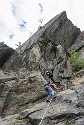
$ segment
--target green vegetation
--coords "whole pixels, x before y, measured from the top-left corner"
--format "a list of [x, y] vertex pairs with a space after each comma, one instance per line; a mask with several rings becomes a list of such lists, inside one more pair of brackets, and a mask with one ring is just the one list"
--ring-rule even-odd
[[69, 61], [74, 69], [75, 70], [79, 70], [83, 68], [84, 68], [84, 58], [79, 58], [79, 53], [75, 51], [73, 51], [69, 58]]
[[4, 44], [4, 42], [0, 42], [0, 46], [3, 46]]
[[22, 50], [21, 46], [22, 48], [22, 45], [20, 41], [18, 44], [14, 44], [19, 48], [20, 55], [21, 54]]
[[50, 42], [47, 44], [50, 46], [52, 46], [52, 43]]
[[65, 125], [77, 125], [75, 123], [77, 122], [75, 121], [81, 118], [83, 118], [83, 116], [71, 116], [73, 117], [66, 118], [65, 123]]
[[75, 125], [75, 119], [69, 120], [68, 120], [69, 119], [65, 120], [65, 124], [68, 125]]
[[7, 68], [3, 70], [4, 72], [13, 73], [13, 70], [7, 69]]

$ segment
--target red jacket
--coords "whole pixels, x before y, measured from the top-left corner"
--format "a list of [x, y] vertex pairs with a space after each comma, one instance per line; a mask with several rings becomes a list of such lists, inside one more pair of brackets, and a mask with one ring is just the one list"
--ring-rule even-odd
[[48, 84], [48, 86], [50, 86], [52, 88], [56, 88], [56, 85], [52, 83]]

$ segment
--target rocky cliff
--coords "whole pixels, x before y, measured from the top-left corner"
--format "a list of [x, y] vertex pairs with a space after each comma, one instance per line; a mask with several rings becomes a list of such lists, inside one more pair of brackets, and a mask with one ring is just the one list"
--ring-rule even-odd
[[74, 72], [70, 63], [68, 60], [68, 57], [73, 50], [78, 51], [80, 55], [80, 58], [84, 58], [84, 33], [80, 31], [80, 29], [73, 25], [71, 21], [67, 18], [66, 12], [62, 12], [51, 20], [35, 33], [19, 48], [13, 54], [8, 61], [5, 61], [5, 63], [0, 71], [0, 115], [4, 117], [10, 115], [16, 114], [18, 115], [11, 116], [5, 119], [1, 119], [0, 122], [5, 125], [7, 124], [7, 119], [9, 125], [13, 124], [15, 125], [19, 124], [19, 125], [23, 124], [24, 125], [39, 125], [39, 124], [48, 104], [45, 101], [46, 94], [43, 89], [44, 85], [46, 82], [44, 78], [45, 71], [48, 70], [52, 70], [53, 72], [53, 78], [56, 83], [60, 82], [61, 86], [60, 87], [60, 92], [57, 92], [57, 98], [53, 100], [49, 107], [50, 108], [46, 114], [43, 121], [41, 125], [73, 125], [80, 125], [78, 124], [83, 125], [84, 117], [84, 84], [84, 70], [77, 71]]
[[13, 49], [9, 47], [5, 44], [3, 43], [4, 42], [0, 43], [0, 68], [4, 67], [3, 66], [7, 61], [13, 54], [15, 52], [14, 49]]

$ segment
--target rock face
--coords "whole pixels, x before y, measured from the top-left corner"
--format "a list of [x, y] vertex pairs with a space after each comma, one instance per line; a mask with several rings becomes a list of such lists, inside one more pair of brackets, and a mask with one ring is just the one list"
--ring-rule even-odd
[[[41, 45], [42, 43], [46, 45], [49, 40], [51, 40], [51, 41], [59, 44], [60, 43], [63, 47], [68, 48], [74, 43], [74, 41], [78, 36], [81, 31], [80, 30], [80, 29], [73, 25], [71, 21], [67, 18], [66, 12], [65, 11], [56, 16], [52, 19], [39, 30], [28, 40], [22, 45], [22, 52], [24, 52], [24, 50], [29, 48], [30, 46], [38, 41], [41, 41]], [[18, 50], [17, 50], [18, 52], [20, 51]]]
[[[6, 63], [2, 65], [3, 69], [9, 72], [9, 73], [6, 72], [1, 70], [0, 73], [1, 74], [0, 79], [0, 115], [3, 116], [10, 115], [21, 112], [20, 119], [26, 118], [30, 120], [24, 124], [22, 123], [24, 125], [28, 124], [29, 125], [37, 125], [40, 121], [47, 107], [47, 103], [43, 102], [44, 98], [47, 95], [44, 91], [44, 85], [46, 82], [43, 76], [44, 76], [46, 70], [52, 70], [53, 72], [53, 78], [55, 82], [59, 82], [59, 80], [61, 85], [60, 89], [65, 91], [58, 93], [57, 98], [53, 101], [51, 106], [49, 112], [46, 113], [44, 120], [42, 124], [45, 125], [51, 123], [49, 124], [56, 125], [69, 125], [69, 122], [74, 121], [74, 117], [76, 117], [76, 124], [82, 123], [81, 118], [83, 119], [84, 109], [84, 95], [83, 90], [84, 92], [84, 86], [80, 86], [79, 89], [75, 87], [76, 82], [75, 81], [75, 77], [81, 77], [82, 82], [83, 84], [84, 80], [83, 74], [84, 70], [81, 71], [77, 74], [73, 75], [72, 68], [68, 60], [68, 58], [67, 51], [69, 55], [73, 49], [80, 51], [80, 55], [83, 59], [83, 49], [84, 51], [83, 44], [84, 34], [80, 30], [80, 29], [73, 25], [71, 21], [67, 18], [66, 12], [62, 12], [62, 13], [58, 15], [51, 20], [39, 30], [30, 37], [22, 46], [22, 47], [17, 49], [17, 52], [14, 53]], [[76, 90], [70, 90], [71, 85], [75, 85], [71, 88]], [[68, 119], [70, 115], [71, 119]], [[80, 115], [80, 119], [78, 118]], [[30, 107], [35, 106], [32, 108]], [[17, 123], [14, 124], [17, 125]]]
[[4, 44], [5, 45], [0, 45], [0, 68], [4, 67], [3, 66], [11, 56], [15, 51], [13, 51], [15, 50], [11, 48]]
[[68, 50], [69, 54], [70, 53], [73, 51], [77, 51], [78, 49], [80, 56], [79, 58], [84, 58], [84, 31], [80, 33], [76, 40], [75, 40], [73, 45], [71, 45], [71, 46]]
[[0, 115], [4, 116], [6, 115], [15, 114], [21, 111], [21, 110], [29, 107], [33, 105], [30, 104], [33, 103], [41, 99], [46, 96], [45, 92], [44, 92], [43, 88], [45, 81], [43, 77], [40, 72], [32, 72], [27, 74], [28, 79], [27, 77], [26, 79], [16, 78], [18, 77], [10, 73], [7, 73], [0, 71]]
[[[16, 71], [20, 69], [20, 68], [24, 68], [28, 70], [29, 71], [37, 71], [37, 70], [41, 71], [42, 75], [44, 75], [45, 70], [49, 70], [47, 69], [53, 70], [54, 78], [55, 82], [57, 80], [58, 82], [61, 78], [61, 84], [66, 83], [68, 84], [70, 82], [66, 80], [68, 79], [66, 78], [71, 78], [72, 72], [71, 66], [67, 60], [67, 55], [65, 51], [66, 50], [72, 45], [78, 36], [81, 32], [80, 29], [73, 25], [71, 21], [67, 18], [66, 12], [64, 11], [52, 19], [33, 35], [24, 43], [20, 49], [21, 50], [17, 49], [18, 53], [20, 51], [20, 54], [11, 57], [11, 58], [4, 66], [4, 68], [7, 68], [11, 70], [11, 69]], [[56, 44], [58, 44], [58, 47], [54, 46], [56, 45], [49, 46], [49, 43], [50, 41]]]
[[[51, 51], [49, 50], [51, 50], [48, 44], [50, 40], [52, 42], [53, 42], [57, 44], [61, 44], [64, 48], [64, 49], [68, 49], [74, 42], [75, 40], [81, 32], [80, 29], [73, 25], [71, 21], [67, 18], [66, 12], [65, 11], [63, 12], [52, 19], [39, 30], [35, 33], [24, 43], [20, 49], [18, 47], [17, 51], [22, 53], [23, 57], [21, 58], [27, 58], [26, 62], [25, 60], [24, 60], [28, 68], [29, 66], [28, 61], [31, 62], [30, 58], [33, 58], [32, 63], [38, 63], [39, 59], [42, 58], [44, 58], [41, 60], [43, 60], [41, 66], [42, 64], [41, 68], [44, 64], [45, 66], [44, 61], [43, 59], [44, 59], [49, 55]], [[50, 57], [55, 58], [55, 52], [53, 52], [57, 49], [55, 48], [54, 47], [52, 53]], [[9, 64], [10, 66], [10, 61], [6, 66], [6, 68]], [[13, 62], [12, 61], [12, 64], [15, 65], [17, 64], [13, 64]], [[33, 70], [32, 66], [31, 69], [32, 70]], [[19, 61], [18, 63], [20, 63]], [[26, 55], [27, 54], [29, 55]]]
[[[35, 125], [39, 125], [40, 121], [41, 123], [43, 125], [58, 125], [59, 122], [59, 125], [62, 123], [64, 124], [62, 125], [73, 125], [71, 124], [76, 125], [83, 125], [84, 118], [83, 114], [84, 116], [84, 85], [80, 85], [82, 86], [76, 86], [78, 87], [74, 90], [66, 90], [62, 92], [58, 93], [56, 98], [52, 99], [52, 102], [50, 103], [43, 102], [43, 103], [36, 105], [32, 108], [24, 111], [20, 113], [19, 119], [28, 118], [30, 119], [31, 124]], [[43, 119], [42, 122], [41, 121], [42, 117]], [[44, 119], [43, 116], [43, 114], [44, 115]], [[82, 102], [82, 106], [81, 104]], [[46, 113], [44, 112], [46, 111]], [[45, 116], [44, 114], [45, 113]]]
[[15, 115], [8, 116], [2, 119], [1, 117], [0, 120], [0, 125], [31, 125], [31, 123], [29, 123], [29, 121], [27, 119], [19, 120], [17, 118], [19, 114], [15, 114]]
[[5, 72], [3, 73], [0, 69], [0, 115], [1, 115], [4, 109], [4, 107], [6, 104], [7, 98], [9, 94], [11, 88], [14, 83], [14, 82], [16, 78], [13, 74]]

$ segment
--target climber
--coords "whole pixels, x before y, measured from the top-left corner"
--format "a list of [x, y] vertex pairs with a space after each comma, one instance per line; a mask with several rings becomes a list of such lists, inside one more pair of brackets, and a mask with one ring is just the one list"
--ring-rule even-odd
[[44, 76], [45, 80], [46, 78], [47, 84], [52, 83], [56, 83], [56, 86], [59, 87], [61, 86], [60, 81], [54, 81], [53, 76], [53, 70], [51, 71], [46, 71]]
[[[49, 71], [46, 71], [45, 74], [44, 78], [46, 79], [47, 83], [51, 83], [53, 80], [53, 73]], [[52, 81], [51, 82], [51, 80], [52, 80]]]
[[46, 99], [46, 102], [49, 102], [51, 98], [51, 97], [55, 97], [55, 92], [54, 91], [55, 89], [58, 90], [60, 89], [58, 88], [57, 87], [53, 82], [53, 74], [51, 72], [47, 71], [45, 75], [45, 78], [47, 82], [48, 83], [44, 85], [44, 87], [45, 91], [48, 95]]

